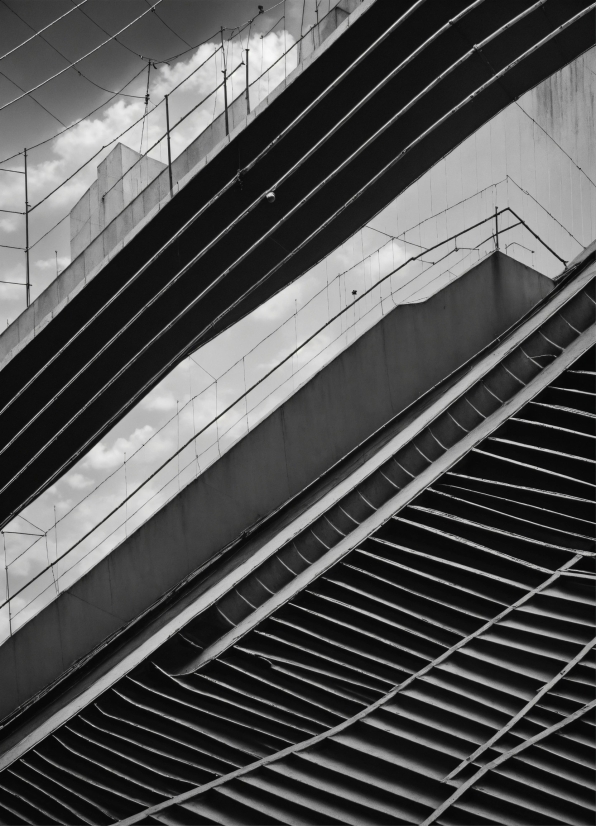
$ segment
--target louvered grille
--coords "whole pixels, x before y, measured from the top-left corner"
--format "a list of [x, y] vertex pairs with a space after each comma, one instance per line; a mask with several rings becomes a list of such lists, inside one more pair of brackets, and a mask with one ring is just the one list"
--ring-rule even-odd
[[[528, 600], [360, 719], [291, 754], [209, 788], [187, 800], [153, 813], [145, 822], [178, 823], [388, 823], [423, 823], [482, 766], [570, 718], [595, 700], [594, 617], [594, 566], [593, 549], [594, 435], [594, 354], [591, 350], [483, 444], [284, 609], [271, 622], [246, 637], [242, 646], [277, 663], [297, 632], [302, 651], [324, 651], [347, 664], [351, 651], [358, 651], [356, 685], [369, 704], [380, 698], [391, 682], [400, 683], [529, 592]], [[593, 824], [596, 791], [594, 713], [584, 715], [519, 752], [483, 776], [435, 819], [438, 824]], [[520, 714], [541, 690], [542, 697], [472, 763], [464, 762]], [[592, 401], [571, 404], [579, 384]], [[577, 477], [578, 459], [592, 468], [584, 480]], [[544, 690], [563, 669], [582, 656], [549, 690]], [[316, 630], [317, 643], [308, 645], [308, 630]], [[568, 392], [563, 406], [553, 390]], [[461, 766], [451, 782], [443, 781]]]
[[[295, 745], [326, 734], [320, 741], [148, 816], [144, 823], [421, 823], [480, 766], [570, 716], [594, 699], [594, 653], [588, 653], [474, 764], [463, 766], [451, 783], [442, 781], [518, 713], [594, 638], [594, 353], [592, 349], [475, 449], [345, 557], [195, 674], [172, 675], [158, 655], [140, 666], [0, 774], [0, 823], [109, 823], [126, 818]], [[438, 823], [592, 823], [594, 722], [585, 716], [516, 755], [486, 775], [481, 788], [470, 788], [438, 819]], [[428, 669], [383, 704], [337, 732], [336, 728], [424, 669]], [[451, 650], [525, 596], [526, 600], [483, 633]], [[200, 650], [192, 632], [180, 634], [176, 645]]]

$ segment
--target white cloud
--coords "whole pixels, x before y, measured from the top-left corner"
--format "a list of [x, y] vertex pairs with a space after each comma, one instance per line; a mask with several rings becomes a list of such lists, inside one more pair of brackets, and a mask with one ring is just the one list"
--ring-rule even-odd
[[0, 228], [3, 232], [10, 233], [14, 232], [17, 228], [17, 222], [15, 218], [0, 218]]
[[[12, 267], [8, 267], [2, 271], [2, 282], [0, 282], [0, 299], [3, 303], [3, 307], [7, 304], [16, 304], [24, 307], [24, 289], [21, 285], [25, 280], [24, 263]], [[14, 283], [1, 283], [3, 282], [16, 282]]]
[[153, 433], [155, 428], [147, 424], [146, 425], [136, 428], [129, 438], [120, 437], [115, 440], [112, 447], [108, 447], [102, 442], [98, 443], [89, 453], [84, 463], [85, 466], [96, 470], [113, 468], [123, 463], [125, 453], [129, 455], [140, 446], [146, 443]]
[[[55, 271], [56, 267], [56, 257], [52, 257], [47, 259], [40, 259], [34, 262], [34, 264], [38, 269]], [[70, 264], [70, 257], [66, 256], [58, 256], [58, 268], [60, 271]]]
[[151, 393], [147, 398], [143, 400], [142, 404], [145, 409], [155, 411], [168, 411], [175, 410], [177, 406], [177, 402], [172, 392], [158, 393]]
[[81, 490], [89, 487], [94, 484], [93, 480], [77, 472], [70, 474], [66, 476], [65, 480], [70, 487], [76, 490]]

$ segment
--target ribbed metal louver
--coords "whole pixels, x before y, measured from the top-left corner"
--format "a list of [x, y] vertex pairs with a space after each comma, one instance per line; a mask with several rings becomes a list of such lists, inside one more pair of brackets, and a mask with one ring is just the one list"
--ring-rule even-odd
[[[203, 665], [200, 656], [230, 628], [206, 612], [164, 647], [0, 774], [0, 823], [111, 823], [136, 814], [146, 823], [423, 823], [484, 765], [535, 737], [542, 737], [483, 776], [482, 788], [467, 788], [435, 821], [442, 824], [487, 823], [593, 823], [594, 721], [586, 714], [556, 729], [594, 699], [594, 519], [594, 352], [593, 348], [401, 510], [284, 604]], [[518, 392], [519, 387], [553, 361], [572, 338], [559, 316], [553, 318], [540, 347], [524, 341], [525, 356], [514, 351], [474, 388], [434, 424], [408, 444], [375, 477], [365, 480], [343, 511], [346, 520], [359, 518], [442, 455], [441, 447]], [[291, 577], [282, 570], [280, 558], [292, 576], [312, 565], [345, 531], [335, 517], [315, 523], [303, 545], [299, 534], [290, 552], [281, 549], [270, 564], [268, 580], [260, 569], [217, 605], [238, 624]], [[565, 316], [571, 323], [593, 324], [593, 301], [583, 292], [566, 307]], [[465, 761], [498, 734], [498, 738], [471, 762]], [[265, 761], [235, 777], [235, 770]]]
[[[142, 823], [284, 823], [405, 824], [433, 822], [433, 813], [482, 766], [517, 748], [522, 748], [466, 790], [435, 819], [438, 824], [593, 824], [596, 788], [594, 715], [580, 713], [595, 703], [595, 615], [593, 509], [594, 479], [594, 353], [592, 349], [491, 437], [359, 547], [233, 649], [268, 659], [270, 671], [303, 668], [316, 680], [324, 670], [326, 682], [373, 705], [358, 718], [296, 750], [150, 814]], [[440, 661], [441, 654], [504, 612], [504, 617]], [[204, 679], [203, 672], [184, 679], [188, 686]], [[427, 671], [408, 683], [408, 676], [427, 667]], [[580, 463], [590, 467], [590, 474], [577, 473]], [[390, 685], [407, 682], [404, 688], [391, 692]], [[473, 762], [466, 762], [478, 749], [482, 750]]]

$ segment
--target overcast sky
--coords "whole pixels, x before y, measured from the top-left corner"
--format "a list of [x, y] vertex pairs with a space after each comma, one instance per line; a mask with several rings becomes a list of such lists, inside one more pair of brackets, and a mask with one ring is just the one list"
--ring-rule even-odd
[[[71, 563], [82, 560], [63, 580], [63, 586], [103, 556], [160, 505], [210, 463], [290, 393], [397, 302], [422, 299], [492, 250], [492, 240], [473, 252], [468, 250], [491, 234], [486, 226], [460, 240], [461, 250], [434, 266], [428, 260], [410, 265], [354, 305], [353, 290], [360, 294], [410, 256], [509, 204], [567, 260], [596, 236], [596, 154], [593, 150], [595, 49], [513, 104], [446, 157], [370, 222], [329, 257], [246, 319], [179, 365], [69, 472], [16, 519], [9, 529], [43, 533], [41, 538], [6, 534], [6, 558], [11, 564], [11, 591], [65, 551], [175, 450], [336, 312], [347, 307], [345, 314], [234, 409], [148, 485], [137, 498], [97, 531], [59, 566], [63, 576]], [[110, 97], [70, 71], [38, 91], [38, 100], [68, 125], [84, 117], [81, 123], [31, 155], [33, 202], [64, 179], [78, 164], [144, 112], [144, 102], [136, 98], [116, 98], [89, 118], [83, 116]], [[165, 0], [157, 9], [166, 22], [190, 44], [199, 43], [219, 28], [245, 22], [257, 9], [257, 4], [240, 0]], [[259, 18], [251, 34], [251, 72], [256, 74], [297, 38], [302, 20], [302, 0], [286, 0], [286, 19], [280, 22], [284, 3]], [[53, 135], [64, 128], [28, 98], [0, 111], [1, 157]], [[63, 67], [65, 61], [37, 40], [0, 63], [0, 69], [26, 89]], [[111, 90], [119, 89], [145, 62], [115, 43], [79, 66], [90, 78]], [[121, 38], [131, 48], [158, 61], [188, 47], [150, 13]], [[92, 48], [105, 36], [76, 10], [45, 35], [72, 60]], [[60, 268], [69, 262], [69, 235], [67, 222], [32, 253], [33, 299], [55, 275], [54, 249], [58, 247]], [[152, 71], [150, 93], [154, 102], [212, 53], [218, 38]], [[70, 208], [95, 178], [98, 159], [42, 208], [33, 222], [34, 239]], [[562, 267], [530, 234], [520, 228], [502, 237], [508, 253], [551, 277]], [[148, 8], [145, 0], [89, 0], [82, 8], [111, 33]], [[71, 0], [6, 0], [36, 29], [73, 7]], [[176, 99], [179, 115], [212, 87], [216, 68], [211, 60]], [[0, 0], [0, 55], [31, 34]], [[180, 131], [175, 144], [176, 154], [208, 124], [214, 111], [211, 99]], [[15, 317], [24, 306], [22, 288], [0, 284], [0, 325]], [[3, 280], [23, 280], [23, 254], [0, 249]], [[18, 217], [0, 214], [0, 244], [22, 244]], [[22, 181], [0, 177], [0, 206], [11, 209]], [[143, 150], [164, 125], [158, 109], [143, 132]], [[20, 92], [0, 77], [0, 106]], [[52, 579], [47, 574], [37, 590], [47, 589], [36, 606], [53, 596]], [[139, 126], [122, 141], [138, 151], [142, 139]], [[145, 94], [146, 73], [127, 89], [128, 93]], [[314, 0], [307, 0], [304, 29], [314, 18]], [[7, 610], [0, 614], [0, 640], [8, 621]], [[35, 593], [29, 589], [14, 607], [22, 607]], [[0, 599], [6, 584], [0, 581]]]

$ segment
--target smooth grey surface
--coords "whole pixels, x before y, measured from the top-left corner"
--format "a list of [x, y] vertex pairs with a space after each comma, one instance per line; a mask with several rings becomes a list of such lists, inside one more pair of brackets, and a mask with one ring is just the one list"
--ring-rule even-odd
[[423, 303], [398, 306], [335, 359], [82, 578], [0, 647], [0, 673], [7, 688], [0, 697], [0, 720], [53, 681], [80, 658], [151, 605], [188, 574], [200, 567], [249, 527], [293, 497], [384, 424], [506, 330], [553, 288], [551, 280], [500, 253], [495, 253]]

